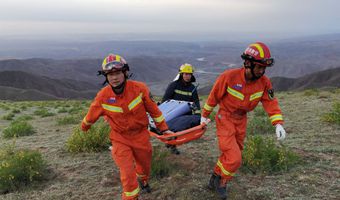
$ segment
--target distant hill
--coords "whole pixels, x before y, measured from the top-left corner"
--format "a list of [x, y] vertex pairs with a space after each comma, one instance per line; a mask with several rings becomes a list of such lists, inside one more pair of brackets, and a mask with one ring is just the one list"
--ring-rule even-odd
[[[25, 59], [29, 62], [33, 61], [44, 65], [54, 74], [59, 75], [65, 71], [57, 69], [66, 69], [71, 70], [69, 75], [73, 75], [72, 70], [69, 66], [78, 66], [77, 70], [80, 74], [79, 79], [87, 78], [89, 80], [93, 80], [92, 75], [99, 67], [102, 58], [111, 52], [123, 55], [135, 70], [142, 69], [157, 69], [158, 72], [175, 69], [184, 62], [192, 63], [197, 69], [209, 72], [221, 72], [227, 68], [233, 66], [241, 66], [242, 60], [240, 57], [246, 46], [255, 41], [205, 41], [189, 42], [144, 40], [140, 41], [136, 40], [130, 41], [126, 40], [84, 41], [73, 41], [61, 40], [55, 41], [20, 39], [22, 40], [0, 38], [0, 60], [11, 58]], [[270, 48], [275, 61], [275, 70], [268, 70], [267, 74], [271, 77], [277, 76], [295, 78], [311, 73], [337, 67], [340, 62], [340, 34], [331, 34], [327, 35], [312, 36], [300, 38], [292, 38], [281, 40], [263, 40]], [[30, 58], [43, 58], [48, 61], [28, 60]], [[155, 66], [154, 63], [158, 63], [158, 60], [163, 60], [161, 65]], [[87, 76], [78, 70], [88, 70]], [[56, 59], [51, 64], [51, 58]], [[0, 70], [2, 66], [0, 62]], [[148, 82], [151, 80], [143, 80]]]
[[[56, 79], [60, 79], [65, 78], [79, 81], [92, 82], [92, 84], [98, 84], [103, 81], [103, 77], [96, 77], [97, 71], [101, 69], [101, 59], [66, 60], [61, 60], [45, 59], [36, 58], [32, 59], [21, 60], [17, 59], [12, 59], [0, 61], [0, 71], [22, 71], [41, 76], [45, 76]], [[164, 80], [164, 75], [169, 76], [169, 74], [176, 74], [180, 65], [184, 62], [175, 58], [157, 58], [145, 56], [131, 58], [128, 62], [130, 66], [131, 71], [136, 79], [146, 81], [148, 82]]]
[[21, 89], [10, 87], [0, 86], [0, 91], [1, 91], [0, 95], [0, 99], [3, 100], [12, 100], [16, 101], [29, 100], [29, 101], [40, 100], [44, 101], [45, 100], [52, 100], [61, 99], [57, 97], [46, 93], [44, 93], [34, 89]]
[[27, 100], [42, 100], [49, 99], [68, 98], [74, 99], [89, 98], [93, 98], [99, 88], [98, 87], [87, 82], [77, 81], [72, 80], [68, 79], [61, 79], [59, 80], [50, 78], [43, 76], [39, 76], [24, 72], [20, 71], [4, 71], [0, 73], [0, 86], [2, 86], [1, 90], [0, 99]]
[[301, 90], [313, 88], [334, 87], [340, 87], [340, 67], [338, 68], [330, 69], [313, 73], [308, 75], [303, 76], [295, 79], [291, 78], [275, 77], [271, 78], [273, 85], [274, 89], [278, 91], [297, 90]]
[[[271, 78], [272, 83], [273, 87], [276, 91], [303, 90], [306, 89], [316, 88], [331, 87], [340, 87], [340, 67], [338, 68], [330, 69], [309, 74], [298, 78], [294, 78], [276, 77]], [[207, 95], [209, 94], [211, 89], [212, 89], [212, 85], [211, 84], [199, 88], [198, 91], [200, 95]]]

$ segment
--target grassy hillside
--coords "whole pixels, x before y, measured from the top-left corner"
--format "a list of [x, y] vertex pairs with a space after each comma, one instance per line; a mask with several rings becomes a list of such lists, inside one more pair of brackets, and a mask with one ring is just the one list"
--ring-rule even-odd
[[[330, 112], [334, 103], [340, 103], [340, 89], [328, 91], [311, 90], [299, 92], [286, 92], [277, 94], [286, 122], [285, 127], [288, 135], [283, 144], [301, 156], [303, 162], [286, 172], [268, 175], [264, 174], [253, 174], [243, 170], [239, 172], [237, 176], [228, 186], [229, 199], [239, 200], [250, 199], [339, 199], [340, 185], [339, 181], [340, 173], [340, 129], [339, 125], [323, 122], [322, 117], [325, 113]], [[0, 198], [5, 200], [24, 199], [120, 199], [120, 188], [119, 171], [112, 160], [109, 150], [97, 153], [87, 153], [71, 154], [66, 151], [65, 144], [75, 126], [80, 124], [58, 125], [58, 121], [67, 116], [73, 116], [80, 121], [82, 116], [81, 111], [87, 110], [89, 102], [85, 101], [6, 102], [2, 101], [0, 105], [0, 146], [13, 143], [14, 139], [4, 139], [1, 132], [12, 122], [3, 118], [10, 113], [14, 113], [14, 120], [23, 115], [32, 115], [33, 119], [29, 120], [36, 132], [32, 135], [18, 138], [15, 140], [17, 148], [27, 148], [37, 150], [42, 153], [48, 164], [48, 174], [43, 181], [11, 193], [0, 194]], [[151, 194], [142, 195], [143, 200], [167, 199], [190, 200], [196, 200], [218, 199], [216, 195], [206, 188], [207, 183], [219, 153], [215, 132], [215, 123], [211, 123], [205, 135], [199, 140], [180, 146], [181, 155], [168, 155], [167, 160], [175, 165], [168, 176], [160, 179], [152, 178], [150, 184], [153, 190]], [[164, 144], [153, 138], [152, 143], [155, 148], [166, 151]], [[50, 113], [56, 113], [52, 116], [38, 115], [43, 107]], [[271, 137], [275, 137], [274, 131]]]

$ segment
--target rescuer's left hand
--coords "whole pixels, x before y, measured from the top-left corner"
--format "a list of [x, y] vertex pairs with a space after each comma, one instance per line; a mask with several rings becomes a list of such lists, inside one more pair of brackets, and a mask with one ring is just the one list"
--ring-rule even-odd
[[277, 124], [276, 127], [276, 131], [277, 139], [280, 140], [284, 140], [286, 136], [286, 132], [281, 124]]

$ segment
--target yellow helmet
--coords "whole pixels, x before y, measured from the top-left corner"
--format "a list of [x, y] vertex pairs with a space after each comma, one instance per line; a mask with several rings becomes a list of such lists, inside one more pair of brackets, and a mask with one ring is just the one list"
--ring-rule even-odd
[[186, 63], [182, 65], [181, 64], [179, 71], [180, 74], [185, 73], [191, 73], [191, 75], [194, 71], [194, 67], [190, 64]]

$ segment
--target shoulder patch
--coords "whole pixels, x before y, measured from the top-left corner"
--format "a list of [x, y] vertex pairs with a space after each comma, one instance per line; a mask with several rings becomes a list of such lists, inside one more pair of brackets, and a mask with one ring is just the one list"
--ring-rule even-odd
[[274, 90], [272, 89], [268, 89], [267, 93], [268, 91], [268, 96], [270, 100], [273, 100], [274, 98]]

